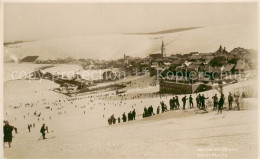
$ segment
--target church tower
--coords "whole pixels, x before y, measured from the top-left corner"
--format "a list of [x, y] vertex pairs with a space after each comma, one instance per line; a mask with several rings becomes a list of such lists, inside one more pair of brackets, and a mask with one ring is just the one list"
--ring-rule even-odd
[[165, 57], [166, 57], [165, 46], [163, 41], [162, 39], [161, 52], [162, 56]]

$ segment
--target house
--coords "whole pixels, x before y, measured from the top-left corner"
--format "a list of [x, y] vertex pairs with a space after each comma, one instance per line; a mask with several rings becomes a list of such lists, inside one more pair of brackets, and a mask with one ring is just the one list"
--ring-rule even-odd
[[35, 62], [36, 60], [39, 56], [26, 56], [26, 57], [20, 60], [20, 62]]
[[178, 55], [170, 55], [172, 56], [167, 57], [172, 60], [176, 60], [180, 58], [176, 56]]
[[205, 55], [200, 58], [203, 60], [211, 60], [215, 57], [212, 55]]
[[182, 66], [178, 66], [174, 69], [177, 71], [183, 71], [185, 68], [185, 66], [181, 65]]
[[188, 66], [187, 67], [187, 71], [193, 71], [197, 72], [200, 71], [200, 65], [196, 64], [192, 64]]
[[185, 60], [187, 61], [184, 61], [183, 65], [186, 66], [188, 66], [192, 64], [192, 62]]
[[193, 64], [199, 65], [203, 64], [203, 62], [199, 60], [195, 61], [194, 60]]
[[205, 65], [203, 70], [205, 71], [203, 72], [214, 72], [214, 68], [210, 65], [209, 64]]
[[229, 54], [227, 58], [228, 62], [229, 61], [233, 59], [237, 57], [233, 54]]
[[235, 64], [227, 64], [222, 71], [225, 72], [229, 73], [233, 73], [235, 69], [233, 68], [235, 68]]
[[243, 72], [251, 70], [250, 69], [248, 63], [245, 62], [245, 60], [242, 59], [238, 60], [235, 68], [236, 73], [237, 72]]
[[203, 64], [206, 65], [210, 63], [211, 61], [209, 58], [208, 60], [204, 60]]
[[160, 93], [180, 94], [189, 94], [196, 93], [212, 89], [206, 86], [202, 83], [198, 83], [190, 84], [187, 80], [186, 84], [185, 82], [178, 82], [178, 83], [174, 81], [161, 79], [159, 83], [160, 85]]
[[160, 73], [165, 69], [161, 67], [160, 67], [157, 65], [152, 65], [150, 68], [150, 77], [152, 77], [156, 75], [156, 79], [157, 78], [159, 73]]
[[176, 59], [178, 60], [173, 60], [172, 64], [173, 66], [177, 66], [182, 65], [185, 60], [183, 59]]
[[159, 53], [153, 53], [155, 54], [150, 54], [149, 56], [151, 60], [163, 59], [161, 58], [163, 58], [163, 54]]
[[199, 60], [203, 57], [202, 56], [197, 54], [193, 54], [193, 55], [187, 58], [190, 60]]

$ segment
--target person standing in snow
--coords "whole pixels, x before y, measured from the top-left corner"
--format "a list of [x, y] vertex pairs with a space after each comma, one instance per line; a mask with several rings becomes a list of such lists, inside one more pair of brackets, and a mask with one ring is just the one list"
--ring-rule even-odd
[[30, 129], [31, 127], [28, 123], [28, 130], [30, 133]]
[[240, 104], [239, 99], [240, 95], [238, 94], [234, 96], [235, 98], [235, 100], [238, 110], [240, 110]]
[[125, 113], [125, 111], [122, 116], [123, 123], [124, 121], [125, 123], [127, 119]]
[[224, 103], [225, 97], [224, 99], [224, 94], [221, 94], [221, 96], [219, 102], [218, 113], [222, 113], [222, 111]]
[[233, 97], [229, 91], [228, 101], [229, 105], [229, 110], [233, 109], [232, 108]]
[[183, 109], [185, 109], [186, 101], [187, 100], [186, 95], [182, 98], [183, 105]]
[[212, 97], [214, 105], [213, 106], [213, 111], [216, 110], [217, 110], [218, 100], [217, 94], [214, 94], [216, 95]]
[[178, 96], [176, 94], [175, 99], [175, 101], [177, 109], [179, 109], [180, 106]]
[[43, 124], [40, 130], [40, 131], [42, 135], [43, 139], [47, 139], [45, 137], [45, 133], [46, 127], [45, 129], [45, 124]]
[[157, 114], [161, 113], [160, 112], [160, 106], [158, 106], [157, 109]]
[[132, 113], [132, 119], [135, 120], [136, 115], [135, 108]]
[[4, 121], [4, 125], [5, 124], [3, 128], [4, 138], [4, 143], [7, 142], [8, 142], [9, 147], [11, 147], [12, 137], [13, 126], [10, 126], [8, 121]]
[[204, 95], [205, 94], [202, 94], [201, 99], [201, 105], [203, 110], [206, 110], [205, 106], [206, 108], [205, 103], [205, 99], [209, 99], [207, 98], [209, 97], [205, 98]]
[[193, 99], [191, 94], [189, 98], [190, 109], [193, 108]]

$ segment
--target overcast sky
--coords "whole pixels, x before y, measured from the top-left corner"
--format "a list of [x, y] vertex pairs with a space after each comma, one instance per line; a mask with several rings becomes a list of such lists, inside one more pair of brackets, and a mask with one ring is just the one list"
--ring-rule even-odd
[[176, 28], [188, 27], [222, 25], [237, 24], [257, 24], [257, 3], [213, 3], [207, 4], [199, 3], [195, 4], [187, 3], [153, 4], [56, 4], [52, 3], [48, 4], [42, 4], [38, 3], [34, 4], [23, 3], [19, 4], [15, 3], [5, 3], [4, 10], [4, 41], [6, 42], [20, 40], [35, 40], [75, 36], [84, 36], [92, 34], [114, 34], [138, 32], [152, 32]]

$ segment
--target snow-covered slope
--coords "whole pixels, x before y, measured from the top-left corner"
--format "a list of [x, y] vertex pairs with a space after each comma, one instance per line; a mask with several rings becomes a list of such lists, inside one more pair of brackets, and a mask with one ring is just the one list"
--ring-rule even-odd
[[202, 52], [212, 52], [216, 50], [221, 43], [229, 51], [235, 47], [243, 47], [251, 49], [257, 49], [257, 31], [255, 26], [244, 24], [246, 25], [207, 26], [200, 28], [184, 31], [166, 34], [136, 35], [121, 34], [115, 35], [102, 35], [79, 37], [74, 37], [55, 39], [36, 41], [28, 42], [5, 46], [5, 60], [9, 60], [10, 58], [15, 56], [19, 58], [22, 58], [28, 55], [39, 55], [41, 59], [52, 59], [60, 57], [66, 57], [70, 56], [78, 58], [110, 59], [122, 58], [124, 54], [132, 56], [144, 57], [150, 54], [148, 53], [160, 52], [161, 42], [163, 38], [166, 44], [166, 51], [167, 55], [178, 53], [187, 53], [195, 51]]

